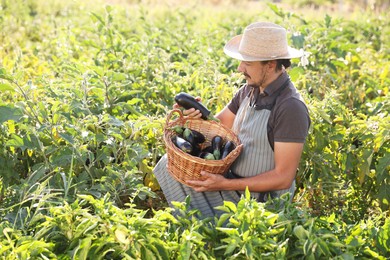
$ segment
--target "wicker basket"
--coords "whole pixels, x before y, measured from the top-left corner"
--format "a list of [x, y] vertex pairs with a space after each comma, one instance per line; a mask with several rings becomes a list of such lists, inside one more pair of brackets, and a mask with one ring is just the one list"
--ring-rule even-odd
[[[215, 174], [222, 174], [226, 173], [233, 162], [238, 157], [242, 150], [243, 146], [234, 132], [216, 121], [190, 118], [184, 117], [181, 111], [177, 109], [173, 109], [168, 115], [166, 120], [166, 124], [164, 128], [164, 140], [166, 147], [168, 158], [168, 171], [175, 179], [182, 183], [188, 185], [185, 180], [193, 180], [199, 179], [202, 170]], [[206, 140], [202, 145], [202, 147], [211, 145], [211, 141], [214, 136], [217, 135], [221, 136], [225, 141], [230, 140], [235, 144], [236, 148], [223, 159], [219, 160], [206, 160], [186, 153], [179, 149], [171, 140], [172, 136], [176, 134], [171, 128], [177, 125], [185, 126], [193, 130], [199, 131], [205, 136]], [[171, 121], [172, 117], [174, 113], [178, 113], [179, 117]]]

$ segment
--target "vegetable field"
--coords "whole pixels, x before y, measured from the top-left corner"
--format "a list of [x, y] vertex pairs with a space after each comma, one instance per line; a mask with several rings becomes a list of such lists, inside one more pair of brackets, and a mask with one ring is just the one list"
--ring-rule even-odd
[[[295, 13], [289, 7], [260, 1], [181, 1], [191, 3], [179, 4], [174, 1], [86, 1], [1, 0], [0, 8], [0, 259], [386, 259], [390, 258], [390, 60], [390, 27], [387, 10], [357, 9], [348, 14], [307, 7]], [[288, 28], [290, 45], [306, 52], [305, 59], [294, 61], [289, 74], [308, 104], [312, 123], [297, 175], [297, 189], [293, 202], [278, 208], [281, 200], [260, 204], [252, 200], [248, 191], [237, 205], [227, 202], [221, 207], [226, 213], [219, 218], [203, 219], [196, 211], [187, 209], [188, 202], [176, 203], [174, 208], [169, 208], [152, 173], [153, 167], [165, 152], [162, 136], [167, 114], [172, 108], [175, 95], [182, 92], [201, 97], [208, 109], [215, 113], [222, 109], [242, 84], [244, 78], [236, 72], [238, 62], [226, 56], [222, 49], [227, 40], [240, 33], [250, 22], [268, 20]]]

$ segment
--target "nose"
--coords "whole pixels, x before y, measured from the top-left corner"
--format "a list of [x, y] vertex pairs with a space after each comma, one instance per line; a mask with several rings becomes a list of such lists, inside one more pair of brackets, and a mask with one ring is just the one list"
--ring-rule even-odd
[[239, 64], [238, 69], [239, 72], [244, 73], [245, 71], [245, 67], [244, 62], [241, 61]]

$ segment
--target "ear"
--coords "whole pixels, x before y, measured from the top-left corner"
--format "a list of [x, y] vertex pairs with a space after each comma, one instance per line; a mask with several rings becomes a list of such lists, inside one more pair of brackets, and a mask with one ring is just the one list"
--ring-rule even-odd
[[272, 60], [267, 63], [268, 67], [268, 70], [273, 71], [275, 71], [277, 66], [277, 62], [276, 60]]

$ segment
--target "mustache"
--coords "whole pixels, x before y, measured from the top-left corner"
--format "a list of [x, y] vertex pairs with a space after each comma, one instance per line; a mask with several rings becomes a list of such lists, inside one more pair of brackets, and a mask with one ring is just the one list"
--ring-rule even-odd
[[251, 78], [248, 74], [244, 72], [243, 75], [246, 77]]

